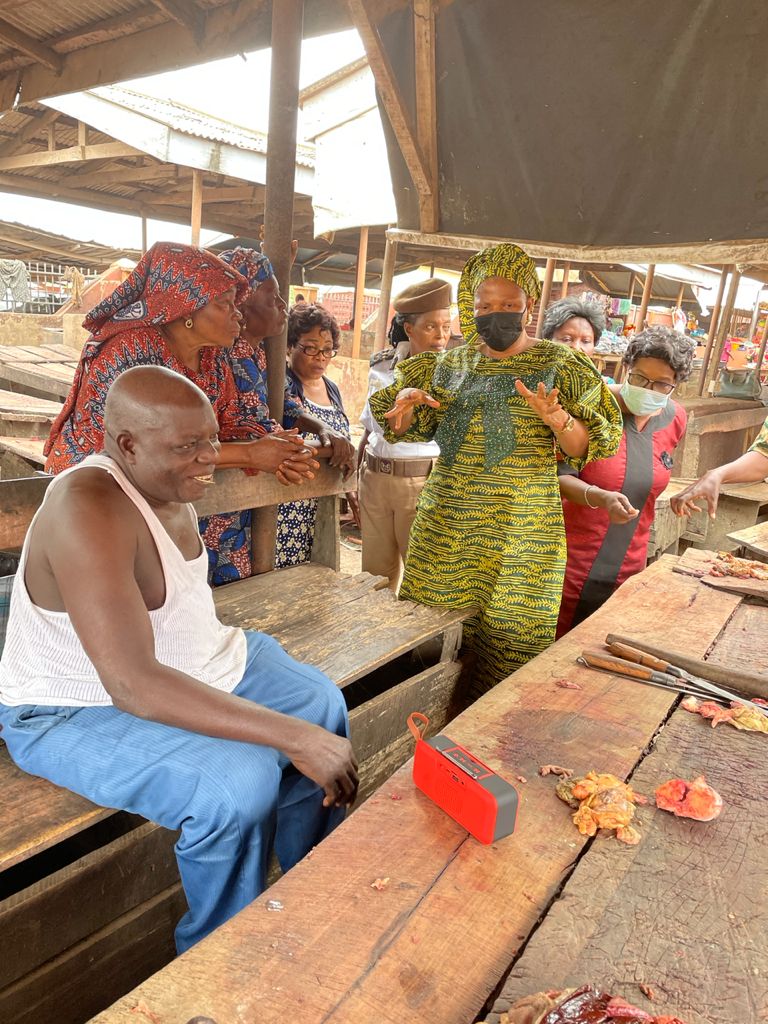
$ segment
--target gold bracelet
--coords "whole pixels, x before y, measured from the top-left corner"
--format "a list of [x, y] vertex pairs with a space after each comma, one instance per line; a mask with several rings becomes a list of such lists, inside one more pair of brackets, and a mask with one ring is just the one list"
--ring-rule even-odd
[[553, 427], [552, 429], [555, 434], [558, 435], [562, 433], [569, 432], [573, 430], [575, 426], [575, 421], [574, 417], [570, 414], [568, 414], [568, 417], [565, 423], [562, 427], [558, 429]]
[[600, 507], [597, 505], [592, 505], [589, 500], [589, 494], [590, 490], [594, 489], [596, 485], [589, 485], [586, 489], [584, 493], [584, 498], [586, 506], [593, 509]]

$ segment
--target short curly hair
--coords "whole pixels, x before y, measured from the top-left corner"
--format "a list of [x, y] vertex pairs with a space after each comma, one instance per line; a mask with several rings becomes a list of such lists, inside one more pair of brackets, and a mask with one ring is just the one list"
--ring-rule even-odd
[[319, 304], [311, 304], [302, 302], [295, 305], [291, 308], [288, 319], [287, 345], [289, 349], [295, 348], [302, 337], [317, 327], [330, 332], [334, 350], [339, 349], [341, 333], [337, 320], [325, 307]]
[[634, 334], [628, 344], [622, 359], [623, 365], [630, 369], [639, 358], [654, 358], [666, 362], [674, 373], [677, 384], [687, 380], [691, 375], [696, 345], [692, 338], [667, 326], [652, 325]]
[[550, 341], [555, 333], [571, 319], [575, 317], [583, 318], [588, 321], [593, 331], [595, 345], [599, 340], [606, 327], [606, 319], [603, 309], [597, 303], [586, 301], [577, 297], [564, 297], [548, 306], [542, 317], [541, 337]]

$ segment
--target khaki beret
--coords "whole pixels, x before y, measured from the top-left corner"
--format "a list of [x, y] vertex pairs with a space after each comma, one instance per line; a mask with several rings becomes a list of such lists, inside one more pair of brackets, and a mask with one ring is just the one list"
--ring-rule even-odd
[[393, 301], [393, 306], [396, 312], [402, 314], [416, 314], [430, 312], [435, 310], [448, 308], [451, 303], [451, 286], [449, 282], [438, 278], [430, 278], [408, 287], [397, 295]]

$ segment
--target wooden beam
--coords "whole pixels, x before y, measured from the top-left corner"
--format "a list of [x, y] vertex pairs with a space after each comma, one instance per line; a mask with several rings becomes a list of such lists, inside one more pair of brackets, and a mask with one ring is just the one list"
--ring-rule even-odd
[[381, 280], [379, 309], [376, 326], [374, 349], [375, 353], [385, 348], [388, 325], [388, 316], [391, 299], [392, 284], [396, 262], [397, 242], [391, 239], [387, 233]]
[[58, 165], [63, 163], [82, 162], [99, 159], [144, 155], [142, 151], [120, 142], [110, 142], [87, 146], [76, 146], [51, 152], [47, 151], [16, 155], [9, 157], [0, 157], [0, 171], [15, 170], [34, 167]]
[[[250, 202], [254, 200], [254, 186], [245, 186], [222, 189], [202, 187], [202, 201], [205, 205], [212, 204], [223, 204], [235, 202]], [[138, 202], [159, 200], [166, 205], [190, 206], [190, 182], [186, 184], [182, 191], [174, 192], [169, 194], [161, 190], [155, 191], [149, 190], [137, 192], [133, 199]], [[202, 176], [204, 172], [200, 171], [193, 171], [192, 190], [194, 186], [194, 175], [198, 174]]]
[[367, 226], [361, 226], [360, 231], [359, 251], [356, 272], [356, 280], [354, 301], [352, 351], [352, 358], [359, 358], [364, 310], [364, 298], [367, 260], [368, 238], [369, 230]]
[[409, 173], [420, 196], [433, 194], [429, 169], [417, 140], [415, 131], [375, 24], [368, 10], [366, 0], [346, 0], [347, 8], [363, 43], [385, 111], [400, 148]]
[[[188, 33], [180, 33], [175, 21], [151, 26], [144, 16], [146, 8], [142, 6], [141, 30], [75, 49], [64, 56], [64, 68], [60, 75], [41, 65], [12, 69], [0, 75], [0, 111], [10, 109], [20, 88], [26, 102], [83, 90], [119, 81], [186, 67], [200, 62], [200, 48]], [[206, 23], [205, 56], [208, 61], [268, 47], [270, 40], [271, 5], [265, 0], [233, 0], [210, 10]], [[307, 37], [350, 28], [349, 19], [343, 5], [336, 0], [315, 0], [308, 7], [305, 31]], [[81, 31], [97, 32], [101, 24], [97, 22], [67, 34], [63, 38], [79, 39]], [[134, 17], [132, 11], [122, 18], [104, 20], [107, 26], [113, 21], [129, 25]]]
[[708, 376], [711, 381], [715, 379], [732, 321], [738, 289], [741, 278], [741, 273], [738, 265], [733, 265], [727, 294], [721, 315], [713, 348], [712, 355], [708, 369]]
[[710, 358], [716, 335], [723, 298], [728, 274], [736, 268], [732, 264], [722, 267], [716, 298], [711, 312], [710, 323], [699, 382], [698, 392], [700, 396], [703, 394], [706, 383], [707, 373]]
[[4, 19], [0, 18], [0, 39], [6, 42], [48, 68], [57, 74], [61, 74], [64, 63], [63, 56], [55, 51], [45, 44], [33, 38]]
[[647, 270], [641, 302], [635, 322], [635, 331], [642, 331], [650, 300], [655, 273], [655, 264], [649, 264]]
[[3, 147], [3, 156], [10, 156], [15, 154], [32, 140], [35, 136], [44, 134], [50, 125], [57, 120], [60, 115], [58, 111], [47, 109], [40, 115], [29, 115], [30, 119], [16, 134], [12, 142], [8, 145]]
[[67, 176], [66, 183], [78, 187], [88, 187], [115, 184], [121, 184], [142, 183], [155, 180], [171, 181], [177, 179], [178, 169], [176, 165], [170, 164], [156, 164], [123, 166], [95, 171], [85, 171]]
[[544, 277], [539, 305], [539, 311], [537, 323], [537, 336], [540, 336], [540, 327], [542, 319], [550, 300], [556, 262], [553, 258], [547, 258]]
[[431, 190], [427, 193], [419, 193], [420, 225], [422, 231], [437, 231], [439, 227], [439, 196], [435, 50], [435, 16], [433, 0], [414, 0], [413, 15], [414, 33], [415, 86], [416, 108], [416, 129], [419, 148], [423, 156]]
[[203, 171], [194, 168], [192, 178], [191, 219], [191, 244], [199, 247], [202, 219], [203, 193]]
[[[56, 122], [52, 122], [48, 127], [47, 132], [47, 151], [53, 154], [56, 150]], [[21, 159], [19, 156], [17, 159]]]
[[141, 221], [141, 252], [144, 253], [148, 250], [148, 225], [146, 217], [142, 216]]
[[88, 144], [88, 125], [82, 121], [77, 121], [78, 137], [78, 146], [85, 148]]
[[[599, 246], [541, 242], [516, 238], [517, 243], [532, 257], [598, 264], [627, 263], [653, 263], [720, 264], [737, 256], [743, 266], [768, 262], [768, 236], [758, 239], [743, 239], [691, 242], [668, 245], [634, 246]], [[467, 236], [444, 233], [429, 233], [403, 229], [393, 229], [393, 235], [399, 243], [458, 251], [475, 251], [507, 242], [508, 238], [493, 236]]]
[[177, 0], [152, 0], [155, 5], [177, 23], [188, 30], [199, 45], [205, 37], [205, 26], [206, 18], [204, 12], [198, 8], [193, 0], [185, 0], [184, 4]]
[[569, 278], [571, 266], [570, 260], [563, 263], [563, 275], [560, 296], [561, 299], [567, 296], [569, 284]]

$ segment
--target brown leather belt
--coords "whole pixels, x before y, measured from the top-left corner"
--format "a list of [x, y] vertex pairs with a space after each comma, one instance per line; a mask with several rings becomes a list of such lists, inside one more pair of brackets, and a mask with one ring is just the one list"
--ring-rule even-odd
[[366, 466], [372, 471], [395, 476], [417, 477], [428, 476], [434, 465], [435, 459], [389, 459], [378, 457], [366, 450]]

